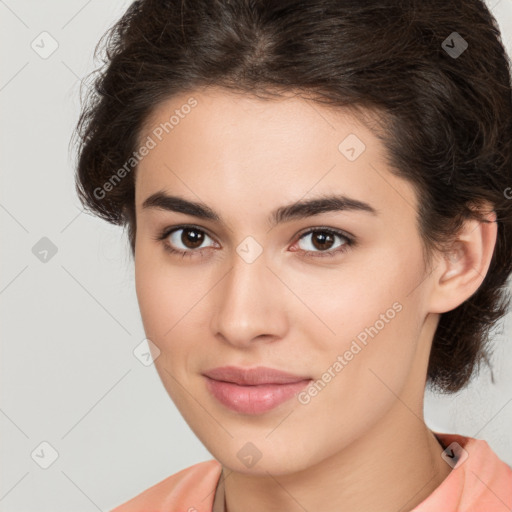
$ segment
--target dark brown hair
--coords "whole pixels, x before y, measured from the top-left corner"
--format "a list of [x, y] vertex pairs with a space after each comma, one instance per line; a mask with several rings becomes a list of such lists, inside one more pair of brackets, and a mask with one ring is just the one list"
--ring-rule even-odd
[[512, 268], [511, 247], [512, 231], [512, 176], [512, 100], [509, 62], [496, 21], [482, 0], [145, 0], [133, 2], [121, 19], [106, 32], [96, 47], [95, 56], [105, 48], [104, 64], [89, 76], [92, 80], [74, 135], [78, 152], [76, 183], [82, 206], [105, 220], [126, 227], [133, 257], [136, 233], [134, 174], [125, 166], [139, 146], [141, 131], [156, 106], [174, 95], [212, 86], [268, 99], [292, 91], [333, 107], [374, 113], [385, 128], [377, 133], [385, 145], [390, 170], [413, 185], [419, 204], [417, 220], [428, 261], [434, 249], [442, 250], [468, 217], [484, 220], [477, 206], [489, 202], [497, 215], [498, 237], [489, 270], [477, 292], [454, 310], [442, 314], [434, 337], [427, 377], [432, 389], [442, 392], [456, 392], [467, 384], [483, 360], [489, 363], [491, 329], [506, 312], [511, 301], [506, 286]]

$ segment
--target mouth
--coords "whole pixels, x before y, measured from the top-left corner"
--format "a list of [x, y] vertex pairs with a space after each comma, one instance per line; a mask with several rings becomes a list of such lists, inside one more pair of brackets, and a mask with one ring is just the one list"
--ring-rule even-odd
[[234, 367], [222, 367], [207, 371], [203, 375], [206, 380], [206, 387], [215, 399], [224, 406], [239, 413], [252, 415], [261, 414], [273, 409], [292, 398], [313, 380], [309, 377], [299, 376], [265, 367], [260, 367], [252, 369], [246, 369]]

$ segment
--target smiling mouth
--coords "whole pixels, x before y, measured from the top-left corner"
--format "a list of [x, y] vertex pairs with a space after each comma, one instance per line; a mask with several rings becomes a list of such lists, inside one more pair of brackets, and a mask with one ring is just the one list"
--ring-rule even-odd
[[216, 380], [205, 376], [207, 388], [216, 400], [229, 409], [237, 412], [243, 414], [255, 415], [264, 413], [275, 408], [291, 399], [313, 380], [308, 379], [286, 383], [244, 384], [239, 384], [231, 382]]

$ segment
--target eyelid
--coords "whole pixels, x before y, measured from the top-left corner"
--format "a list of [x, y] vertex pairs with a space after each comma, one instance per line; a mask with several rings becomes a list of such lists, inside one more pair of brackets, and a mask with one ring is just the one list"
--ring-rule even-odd
[[300, 231], [296, 236], [299, 240], [303, 235], [313, 232], [318, 231], [324, 231], [332, 233], [336, 235], [341, 236], [353, 243], [355, 243], [355, 236], [339, 228], [335, 228], [326, 226], [311, 226], [313, 227], [306, 228]]

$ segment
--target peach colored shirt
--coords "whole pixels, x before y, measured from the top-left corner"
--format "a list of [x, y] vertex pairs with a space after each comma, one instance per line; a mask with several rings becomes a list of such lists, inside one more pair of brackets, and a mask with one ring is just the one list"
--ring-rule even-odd
[[[443, 457], [453, 468], [449, 475], [426, 499], [414, 508], [411, 512], [510, 512], [512, 508], [512, 469], [495, 454], [486, 441], [453, 434], [434, 433], [446, 448]], [[217, 485], [221, 490], [223, 483], [220, 479], [222, 466], [216, 459], [201, 462], [175, 473], [112, 510], [112, 512], [213, 512], [214, 500], [216, 509], [223, 510], [223, 497], [220, 492], [216, 495]]]

